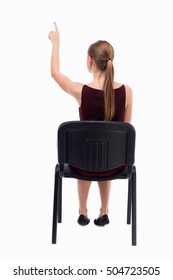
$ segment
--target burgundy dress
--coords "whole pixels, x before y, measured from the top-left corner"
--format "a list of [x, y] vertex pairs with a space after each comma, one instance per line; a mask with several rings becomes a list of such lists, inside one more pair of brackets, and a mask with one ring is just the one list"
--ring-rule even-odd
[[[84, 85], [82, 91], [81, 107], [79, 109], [80, 120], [89, 120], [94, 121], [96, 120], [101, 121], [99, 120], [104, 120], [104, 94], [102, 90], [96, 89], [93, 88], [86, 85]], [[118, 88], [114, 89], [115, 95], [115, 115], [112, 120], [113, 121], [120, 121], [120, 122], [124, 120], [125, 112], [126, 94], [124, 85], [123, 85]], [[80, 169], [76, 167], [70, 167], [76, 172], [80, 173], [81, 175], [88, 176], [110, 176], [116, 173], [124, 168], [124, 166], [112, 170], [99, 172], [93, 172]]]
[[[79, 108], [80, 120], [104, 120], [104, 98], [103, 91], [101, 90], [92, 88], [86, 85], [84, 85], [82, 91], [81, 107]], [[126, 95], [125, 91], [125, 87], [123, 84], [122, 86], [116, 89], [114, 89], [115, 95], [115, 115], [112, 120], [113, 121], [124, 121], [125, 109]]]

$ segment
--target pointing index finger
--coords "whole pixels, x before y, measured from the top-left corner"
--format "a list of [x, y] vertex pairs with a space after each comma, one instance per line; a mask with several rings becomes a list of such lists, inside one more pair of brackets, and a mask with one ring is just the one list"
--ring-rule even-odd
[[55, 30], [58, 31], [58, 28], [56, 22], [54, 22]]

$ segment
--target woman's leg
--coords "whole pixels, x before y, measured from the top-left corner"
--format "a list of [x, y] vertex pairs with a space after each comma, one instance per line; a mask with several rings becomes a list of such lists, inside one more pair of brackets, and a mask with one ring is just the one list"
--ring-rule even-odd
[[100, 213], [99, 217], [104, 215], [107, 214], [108, 214], [109, 208], [109, 201], [111, 185], [111, 181], [98, 181], [99, 190], [100, 192], [101, 204]]
[[79, 214], [83, 214], [83, 215], [87, 216], [87, 201], [90, 187], [91, 183], [91, 181], [77, 180], [78, 188], [79, 205]]

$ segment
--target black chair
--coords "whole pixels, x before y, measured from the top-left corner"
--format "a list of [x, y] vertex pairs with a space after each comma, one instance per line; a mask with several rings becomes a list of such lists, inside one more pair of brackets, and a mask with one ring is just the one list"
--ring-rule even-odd
[[[58, 163], [55, 169], [54, 192], [53, 217], [52, 234], [52, 243], [56, 245], [57, 229], [57, 224], [62, 222], [62, 177], [94, 181], [99, 181], [119, 179], [128, 179], [128, 189], [127, 212], [127, 224], [131, 224], [131, 217], [132, 219], [132, 245], [136, 245], [136, 169], [134, 164], [135, 144], [135, 128], [130, 124], [122, 122], [92, 121], [70, 121], [61, 124], [58, 129]], [[123, 166], [119, 172], [109, 176], [105, 176], [101, 177], [97, 176], [85, 176], [80, 174], [73, 169], [72, 166], [85, 170], [95, 172], [100, 172], [114, 169], [118, 167]]]

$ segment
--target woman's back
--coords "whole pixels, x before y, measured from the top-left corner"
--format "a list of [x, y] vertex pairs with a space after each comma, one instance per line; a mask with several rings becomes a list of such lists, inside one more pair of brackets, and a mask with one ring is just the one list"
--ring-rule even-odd
[[[103, 91], [95, 88], [93, 88], [87, 85], [84, 85], [82, 89], [81, 104], [81, 105], [79, 109], [80, 119], [83, 120], [103, 120], [105, 119], [104, 106], [104, 95]], [[125, 114], [126, 94], [125, 87], [126, 86], [122, 85], [119, 87], [114, 89], [114, 93], [115, 93], [114, 97], [115, 107], [115, 113], [113, 119], [112, 117], [112, 121], [123, 121], [124, 119]]]

